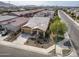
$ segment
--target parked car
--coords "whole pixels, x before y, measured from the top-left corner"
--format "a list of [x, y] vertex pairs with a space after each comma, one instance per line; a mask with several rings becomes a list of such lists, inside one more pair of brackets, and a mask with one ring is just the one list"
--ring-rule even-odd
[[2, 33], [2, 36], [4, 36], [8, 34], [8, 32], [6, 28], [2, 31], [1, 35]]

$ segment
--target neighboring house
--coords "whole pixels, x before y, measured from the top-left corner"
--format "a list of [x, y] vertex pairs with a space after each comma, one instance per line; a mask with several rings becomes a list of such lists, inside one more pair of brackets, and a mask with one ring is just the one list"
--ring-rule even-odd
[[5, 26], [7, 29], [8, 30], [14, 32], [18, 32], [16, 31], [20, 30], [21, 26], [22, 26], [28, 22], [28, 18], [23, 17], [19, 17], [8, 21], [6, 21], [0, 23]]
[[40, 12], [39, 12], [34, 15], [36, 17], [47, 17], [48, 15], [47, 11], [45, 10]]
[[54, 11], [51, 11], [45, 10], [43, 11], [42, 11], [34, 15], [34, 17], [48, 17], [52, 19], [54, 16]]
[[4, 24], [1, 23], [5, 22], [10, 21], [15, 18], [18, 18], [15, 16], [4, 15], [0, 15], [0, 34], [5, 35], [7, 34], [7, 30]]
[[53, 19], [55, 11], [48, 11], [49, 16], [52, 20]]
[[6, 15], [0, 15], [0, 26], [4, 27], [6, 26], [2, 23], [10, 21], [13, 19], [18, 18], [16, 16], [12, 16]]
[[35, 9], [37, 10], [33, 10], [25, 11], [16, 12], [12, 12], [8, 15], [12, 15], [21, 16], [29, 17], [33, 17], [34, 14], [43, 10], [44, 9]]
[[17, 16], [13, 16], [7, 15], [0, 15], [0, 23], [6, 21], [13, 20], [11, 19], [17, 18]]

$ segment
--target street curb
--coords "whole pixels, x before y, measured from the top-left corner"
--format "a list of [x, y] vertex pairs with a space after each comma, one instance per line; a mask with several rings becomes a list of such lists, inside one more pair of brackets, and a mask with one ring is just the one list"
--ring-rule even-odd
[[2, 45], [14, 48], [25, 50], [33, 52], [42, 54], [46, 55], [50, 55], [49, 52], [55, 48], [51, 48], [55, 46], [54, 45], [46, 49], [35, 47], [27, 45], [13, 44], [15, 43], [4, 41], [0, 41], [0, 45]]

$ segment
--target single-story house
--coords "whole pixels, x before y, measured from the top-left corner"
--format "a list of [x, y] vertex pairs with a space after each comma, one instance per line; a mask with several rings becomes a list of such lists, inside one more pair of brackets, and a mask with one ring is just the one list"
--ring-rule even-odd
[[44, 9], [37, 9], [35, 10], [24, 11], [16, 12], [12, 12], [8, 15], [13, 15], [20, 16], [31, 17], [36, 13], [42, 11]]
[[13, 16], [7, 15], [0, 15], [0, 23], [6, 21], [13, 20], [11, 19], [17, 18], [17, 16]]
[[23, 17], [19, 17], [8, 21], [1, 22], [2, 26], [3, 24], [5, 28], [6, 26], [7, 30], [15, 32], [17, 32], [21, 27], [22, 26], [28, 22], [28, 18]]
[[44, 10], [45, 11], [38, 12], [38, 13], [33, 16], [35, 17], [50, 17], [52, 19], [54, 16], [54, 11]]
[[41, 31], [45, 37], [45, 34], [47, 30], [49, 25], [50, 19], [49, 17], [34, 17], [30, 19], [25, 25], [21, 27], [21, 31], [26, 33], [30, 33], [30, 34], [34, 32], [36, 32], [38, 35]]

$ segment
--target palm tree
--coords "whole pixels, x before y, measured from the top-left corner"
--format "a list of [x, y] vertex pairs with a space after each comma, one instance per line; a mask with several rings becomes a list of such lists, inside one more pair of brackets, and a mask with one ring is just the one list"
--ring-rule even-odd
[[51, 23], [50, 28], [52, 39], [56, 39], [54, 40], [55, 42], [55, 54], [56, 52], [56, 44], [58, 40], [59, 35], [60, 36], [64, 37], [64, 33], [67, 31], [67, 27], [66, 27], [65, 23], [61, 22], [61, 21], [59, 17], [56, 17], [53, 23]]

